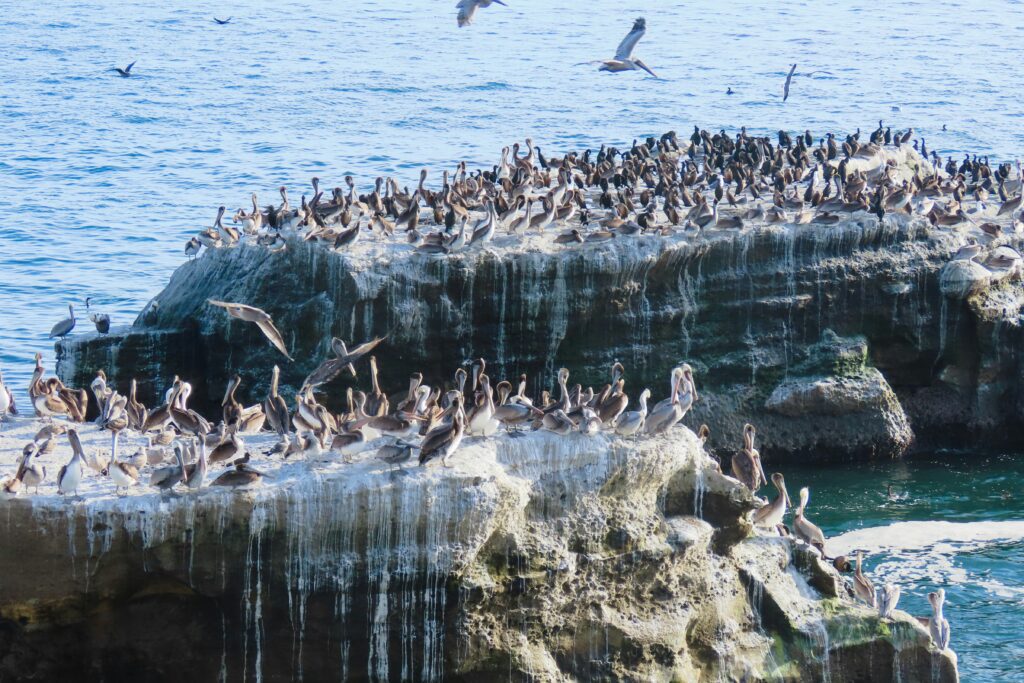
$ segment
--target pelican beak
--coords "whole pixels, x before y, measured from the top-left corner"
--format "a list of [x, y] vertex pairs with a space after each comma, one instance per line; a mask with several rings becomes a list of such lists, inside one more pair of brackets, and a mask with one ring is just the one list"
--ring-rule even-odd
[[657, 79], [660, 79], [648, 66], [639, 59], [635, 59], [634, 63], [642, 69]]
[[502, 0], [493, 0], [494, 2], [503, 6], [507, 6], [507, 4]]

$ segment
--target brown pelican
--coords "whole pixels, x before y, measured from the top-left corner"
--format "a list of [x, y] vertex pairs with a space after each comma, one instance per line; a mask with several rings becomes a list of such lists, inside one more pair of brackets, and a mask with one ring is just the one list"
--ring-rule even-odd
[[38, 494], [38, 487], [46, 478], [46, 467], [39, 463], [38, 459], [41, 454], [38, 447], [33, 443], [27, 447], [14, 478], [6, 483], [4, 490], [9, 493], [16, 493], [23, 486], [27, 489], [32, 486]]
[[220, 19], [216, 17], [214, 17], [214, 21], [219, 25], [225, 25], [229, 23], [232, 19], [232, 18], [234, 18], [229, 16], [227, 19]]
[[805, 487], [799, 491], [799, 505], [795, 511], [794, 516], [794, 532], [796, 537], [808, 544], [816, 548], [824, 555], [825, 553], [824, 547], [825, 539], [822, 531], [805, 517], [805, 511], [809, 498], [809, 489]]
[[290, 432], [290, 418], [286, 402], [278, 393], [280, 373], [279, 367], [275, 365], [272, 372], [272, 377], [267, 397], [263, 405], [263, 409], [271, 428], [280, 435], [284, 435]]
[[631, 30], [619, 45], [614, 58], [607, 60], [599, 60], [589, 63], [600, 63], [599, 71], [605, 71], [614, 73], [633, 70], [642, 69], [658, 79], [656, 74], [639, 58], [632, 58], [631, 55], [636, 45], [646, 33], [646, 21], [642, 17], [636, 19]]
[[541, 428], [561, 436], [565, 436], [571, 433], [575, 429], [576, 425], [560, 407], [544, 415], [541, 421]]
[[17, 411], [13, 395], [8, 387], [4, 384], [2, 372], [0, 370], [0, 423], [3, 422], [8, 414], [17, 415]]
[[453, 397], [451, 423], [438, 426], [425, 436], [421, 445], [419, 464], [424, 465], [431, 460], [440, 457], [443, 465], [448, 466], [447, 461], [460, 445], [464, 434], [465, 426], [465, 414], [463, 410], [463, 397], [461, 392]]
[[64, 338], [73, 330], [76, 324], [76, 319], [74, 313], [73, 305], [69, 305], [69, 317], [60, 321], [52, 327], [49, 336], [51, 339], [55, 337]]
[[948, 648], [950, 639], [950, 626], [943, 613], [945, 597], [945, 590], [941, 588], [934, 592], [930, 592], [927, 597], [932, 608], [933, 614], [929, 623], [929, 631], [932, 638], [936, 645], [940, 650], [944, 650]]
[[127, 428], [129, 421], [126, 407], [127, 399], [115, 392], [106, 401], [99, 423], [100, 428], [111, 432], [112, 437], [110, 463], [114, 464], [117, 460], [117, 445], [120, 432]]
[[269, 476], [262, 472], [253, 468], [248, 465], [249, 458], [249, 454], [247, 453], [235, 463], [235, 467], [224, 472], [215, 479], [210, 486], [220, 486], [232, 488], [239, 488], [249, 486], [260, 482], [264, 477]]
[[779, 494], [773, 501], [757, 510], [754, 514], [753, 520], [756, 525], [764, 527], [774, 528], [781, 524], [783, 520], [790, 502], [782, 473], [773, 473], [772, 480]]
[[745, 424], [743, 432], [744, 446], [740, 453], [733, 456], [732, 461], [732, 469], [733, 477], [748, 487], [754, 494], [763, 485], [767, 483], [761, 463], [759, 453], [754, 447], [754, 439], [756, 435], [756, 430], [751, 424]]
[[389, 411], [389, 402], [387, 397], [381, 389], [379, 384], [378, 369], [375, 355], [369, 358], [372, 391], [367, 397], [365, 408], [367, 415], [374, 417], [386, 415]]
[[33, 404], [37, 415], [52, 420], [54, 416], [72, 417], [72, 409], [58, 393], [58, 388], [61, 382], [56, 378], [49, 378], [42, 386], [40, 393], [35, 397]]
[[670, 400], [660, 402], [650, 413], [646, 419], [645, 430], [646, 434], [658, 434], [666, 432], [680, 421], [698, 397], [690, 365], [684, 365], [678, 373], [674, 370], [672, 375], [677, 378]]
[[647, 413], [647, 401], [650, 396], [650, 390], [645, 388], [642, 392], [639, 398], [639, 410], [622, 413], [615, 422], [614, 426], [616, 433], [622, 436], [636, 436], [643, 427]]
[[142, 431], [148, 417], [148, 411], [144, 405], [137, 399], [137, 381], [133, 378], [131, 381], [129, 394], [126, 406], [129, 420], [129, 427], [138, 431]]
[[267, 339], [283, 354], [290, 360], [292, 359], [287, 350], [282, 336], [274, 325], [270, 315], [258, 308], [242, 304], [225, 302], [209, 299], [206, 303], [223, 308], [228, 312], [229, 316], [248, 322], [255, 322]]
[[478, 8], [486, 8], [495, 3], [503, 6], [507, 6], [503, 0], [459, 0], [456, 6], [458, 11], [457, 14], [457, 23], [459, 28], [473, 24], [472, 23], [476, 12]]
[[890, 619], [898, 603], [901, 593], [899, 586], [890, 583], [885, 585], [883, 589], [878, 592], [877, 599], [879, 614], [882, 618]]
[[316, 387], [331, 381], [343, 370], [347, 368], [353, 377], [357, 377], [354, 363], [368, 354], [382, 342], [388, 335], [384, 335], [363, 343], [349, 351], [343, 340], [336, 337], [331, 340], [332, 350], [335, 354], [335, 358], [330, 358], [319, 365], [304, 381], [303, 388], [310, 387]]
[[83, 448], [76, 429], [68, 429], [67, 436], [73, 451], [73, 455], [70, 461], [60, 469], [57, 479], [58, 492], [62, 495], [76, 494], [83, 476], [83, 464], [85, 460]]
[[467, 433], [473, 435], [490, 435], [498, 425], [494, 419], [495, 406], [489, 378], [486, 374], [478, 374], [476, 370], [478, 366], [474, 366], [474, 384], [479, 383], [480, 390], [476, 393], [479, 399], [467, 416]]
[[208, 459], [208, 464], [212, 465], [216, 463], [232, 460], [245, 452], [245, 448], [243, 440], [238, 435], [237, 428], [232, 426], [227, 428], [227, 432], [228, 438], [214, 448], [210, 453]]
[[510, 400], [511, 385], [507, 382], [502, 382], [498, 384], [499, 405], [494, 409], [493, 418], [506, 426], [506, 429], [516, 428], [529, 423], [539, 411], [530, 405]]
[[876, 607], [876, 596], [874, 587], [871, 581], [862, 573], [862, 551], [857, 551], [856, 565], [854, 575], [854, 592], [856, 596], [872, 607]]
[[185, 469], [183, 451], [184, 447], [181, 441], [175, 441], [173, 447], [177, 465], [175, 465], [154, 469], [151, 474], [150, 481], [150, 485], [158, 488], [164, 491], [168, 491], [183, 480]]

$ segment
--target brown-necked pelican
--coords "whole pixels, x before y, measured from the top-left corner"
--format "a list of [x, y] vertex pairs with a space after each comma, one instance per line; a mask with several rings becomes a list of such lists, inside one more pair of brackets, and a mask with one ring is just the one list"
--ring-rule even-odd
[[67, 436], [73, 451], [73, 455], [70, 461], [60, 469], [57, 479], [58, 492], [62, 495], [76, 494], [83, 475], [83, 464], [85, 460], [83, 448], [76, 429], [68, 429]]
[[929, 631], [932, 638], [936, 645], [940, 650], [944, 650], [948, 648], [950, 639], [950, 627], [948, 622], [945, 618], [943, 612], [945, 597], [945, 590], [941, 588], [934, 592], [930, 592], [927, 597], [932, 608], [933, 614], [929, 623]]
[[258, 308], [244, 304], [224, 302], [210, 299], [206, 303], [223, 308], [228, 312], [229, 316], [248, 322], [255, 322], [267, 339], [283, 354], [290, 360], [292, 359], [288, 352], [282, 336], [274, 325], [270, 315]]
[[280, 435], [287, 435], [290, 430], [290, 420], [289, 411], [286, 402], [278, 393], [280, 373], [279, 367], [275, 365], [272, 372], [272, 377], [267, 397], [263, 405], [263, 409], [271, 428]]
[[600, 63], [599, 71], [604, 71], [614, 73], [642, 69], [658, 79], [656, 74], [639, 58], [632, 58], [631, 55], [636, 45], [645, 34], [646, 30], [646, 20], [641, 17], [636, 19], [631, 30], [618, 46], [614, 58], [607, 60], [599, 60], [589, 63]]
[[825, 551], [824, 548], [825, 538], [821, 529], [807, 519], [805, 515], [806, 507], [809, 500], [809, 489], [805, 487], [799, 491], [799, 505], [795, 511], [794, 516], [794, 533], [796, 537], [816, 548], [824, 555]]
[[179, 441], [175, 441], [173, 447], [176, 461], [175, 465], [154, 469], [151, 474], [150, 481], [150, 485], [160, 489], [162, 491], [168, 491], [184, 479], [185, 466], [183, 453], [184, 445]]
[[76, 324], [76, 319], [74, 313], [73, 305], [69, 305], [69, 317], [60, 321], [52, 327], [49, 336], [51, 339], [55, 337], [63, 338], [73, 330]]
[[233, 468], [224, 472], [215, 479], [210, 486], [220, 486], [232, 488], [240, 488], [252, 485], [258, 483], [265, 477], [269, 476], [262, 472], [253, 468], [248, 465], [249, 457], [249, 452], [244, 456], [236, 461]]
[[876, 607], [876, 595], [874, 587], [871, 581], [862, 573], [862, 552], [858, 550], [854, 575], [854, 592], [856, 596], [872, 607]]
[[460, 0], [456, 6], [458, 10], [457, 17], [457, 21], [458, 27], [463, 27], [472, 24], [476, 12], [478, 8], [488, 8], [492, 3], [507, 6], [503, 0]]
[[4, 490], [9, 493], [16, 493], [23, 485], [26, 489], [32, 486], [38, 494], [38, 487], [46, 478], [46, 467], [38, 462], [38, 458], [41, 454], [40, 450], [35, 443], [31, 443], [26, 448], [14, 478], [5, 484]]
[[754, 439], [756, 431], [753, 425], [745, 424], [743, 432], [744, 446], [740, 453], [733, 456], [732, 461], [732, 476], [745, 485], [754, 493], [763, 485], [767, 483], [761, 463], [759, 453], [754, 447]]

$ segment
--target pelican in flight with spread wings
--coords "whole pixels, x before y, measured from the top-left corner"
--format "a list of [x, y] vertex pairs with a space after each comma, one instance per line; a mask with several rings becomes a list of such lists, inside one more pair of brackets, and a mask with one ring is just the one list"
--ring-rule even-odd
[[493, 2], [505, 6], [507, 6], [503, 0], [460, 0], [456, 6], [458, 10], [457, 18], [458, 26], [463, 27], [472, 24], [474, 16], [478, 8], [485, 8], [490, 6]]
[[206, 303], [224, 308], [231, 317], [248, 322], [255, 322], [264, 335], [271, 343], [276, 348], [290, 360], [293, 360], [288, 352], [282, 336], [274, 325], [270, 315], [261, 309], [243, 304], [225, 302], [209, 299]]
[[599, 71], [605, 71], [615, 73], [625, 71], [641, 69], [658, 79], [658, 77], [641, 59], [630, 57], [637, 44], [646, 33], [646, 22], [644, 17], [636, 19], [631, 30], [620, 43], [613, 59], [605, 60], [596, 60], [588, 63], [600, 63]]

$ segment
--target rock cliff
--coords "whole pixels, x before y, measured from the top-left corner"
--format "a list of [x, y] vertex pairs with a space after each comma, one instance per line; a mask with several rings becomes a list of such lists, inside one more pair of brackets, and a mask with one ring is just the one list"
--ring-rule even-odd
[[[273, 363], [282, 363], [283, 382], [294, 387], [328, 352], [331, 335], [357, 341], [388, 333], [380, 354], [385, 389], [403, 390], [410, 372], [422, 371], [431, 383], [449, 379], [454, 368], [480, 356], [488, 360], [492, 378], [513, 378], [527, 372], [533, 392], [554, 387], [554, 372], [563, 365], [572, 371], [570, 382], [602, 386], [615, 359], [627, 366], [627, 391], [634, 397], [647, 385], [656, 401], [669, 394], [669, 370], [683, 360], [694, 366], [702, 398], [687, 419], [689, 425], [710, 424], [712, 446], [732, 452], [746, 420], [758, 425], [765, 458], [859, 459], [900, 455], [914, 442], [929, 447], [983, 442], [1020, 445], [1018, 431], [1005, 428], [1022, 418], [1020, 351], [1021, 285], [974, 262], [977, 272], [943, 268], [977, 228], [966, 222], [959, 227], [934, 227], [922, 216], [856, 214], [832, 225], [772, 225], [662, 237], [643, 235], [563, 247], [546, 238], [499, 238], [491, 245], [451, 255], [425, 255], [400, 244], [368, 241], [343, 254], [294, 238], [279, 253], [251, 244], [211, 251], [182, 266], [131, 327], [105, 337], [73, 337], [58, 348], [59, 373], [68, 381], [85, 385], [103, 367], [123, 389], [134, 375], [149, 401], [178, 373], [198, 384], [194, 405], [213, 409], [231, 373], [242, 372], [246, 399], [262, 399]], [[264, 307], [276, 320], [296, 361], [290, 364], [262, 338], [256, 327], [232, 320], [205, 302], [208, 297]], [[347, 378], [326, 387], [325, 403], [339, 405]], [[1011, 233], [998, 243], [1019, 242]]]
[[756, 504], [746, 489], [720, 474], [691, 431], [679, 427], [669, 436], [630, 441], [577, 435], [562, 438], [545, 433], [467, 441], [452, 466], [393, 471], [368, 455], [356, 463], [268, 462], [273, 482], [247, 492], [206, 489], [198, 495], [164, 497], [141, 490], [116, 498], [107, 484], [88, 485], [82, 499], [66, 501], [52, 495], [0, 499], [0, 518], [9, 551], [0, 555], [0, 678], [44, 680], [335, 680], [686, 680], [806, 681], [957, 680], [950, 653], [937, 653], [917, 621], [901, 611], [890, 621], [854, 602], [843, 578], [804, 547], [782, 537], [752, 535], [747, 514]]

